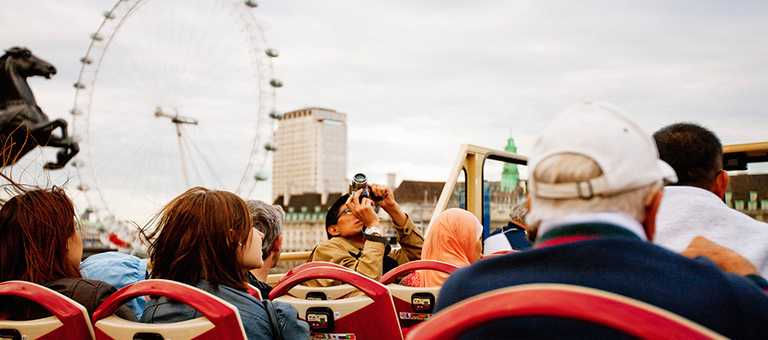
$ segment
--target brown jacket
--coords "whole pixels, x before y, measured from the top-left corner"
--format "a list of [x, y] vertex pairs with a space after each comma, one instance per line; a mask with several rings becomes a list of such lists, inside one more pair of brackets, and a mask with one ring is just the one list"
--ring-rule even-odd
[[[373, 241], [365, 241], [362, 250], [343, 237], [334, 237], [315, 246], [310, 257], [310, 261], [326, 261], [336, 263], [351, 269], [377, 281], [383, 273], [383, 261], [386, 245], [382, 243]], [[424, 239], [415, 227], [409, 216], [404, 226], [395, 226], [398, 242], [402, 248], [390, 252], [388, 256], [400, 264], [420, 259]], [[313, 280], [304, 283], [309, 286], [330, 286], [339, 284], [331, 280]]]

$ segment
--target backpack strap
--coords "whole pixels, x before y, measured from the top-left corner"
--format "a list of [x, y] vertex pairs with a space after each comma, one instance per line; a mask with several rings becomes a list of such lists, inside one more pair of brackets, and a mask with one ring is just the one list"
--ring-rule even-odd
[[274, 305], [271, 300], [264, 299], [266, 300], [262, 300], [268, 315], [269, 321], [273, 335], [272, 339], [278, 340], [282, 340], [284, 339], [281, 331], [280, 326], [275, 309]]

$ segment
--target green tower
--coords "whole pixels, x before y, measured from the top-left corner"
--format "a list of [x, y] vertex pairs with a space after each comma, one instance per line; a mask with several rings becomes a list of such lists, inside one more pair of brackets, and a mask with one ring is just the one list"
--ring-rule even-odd
[[[502, 174], [501, 187], [501, 192], [514, 192], [517, 187], [519, 179], [519, 174], [518, 170], [517, 165], [508, 163], [506, 163], [503, 168]], [[507, 139], [505, 151], [512, 153], [517, 153], [517, 148], [513, 138], [511, 137]]]

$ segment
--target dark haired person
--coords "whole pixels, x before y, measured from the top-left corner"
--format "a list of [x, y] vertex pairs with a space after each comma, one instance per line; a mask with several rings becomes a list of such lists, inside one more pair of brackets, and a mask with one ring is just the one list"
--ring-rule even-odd
[[[152, 278], [175, 280], [200, 288], [232, 304], [238, 309], [248, 339], [268, 339], [275, 338], [265, 305], [247, 293], [247, 270], [263, 266], [261, 242], [263, 235], [253, 227], [249, 211], [245, 202], [233, 193], [196, 187], [185, 192], [168, 203], [156, 218], [157, 228], [146, 237], [150, 240], [149, 252]], [[148, 303], [141, 318], [143, 322], [164, 323], [188, 320], [199, 316], [198, 312], [183, 304], [160, 297]], [[284, 339], [306, 339], [309, 335], [308, 324], [297, 319], [297, 312], [290, 305], [275, 303], [279, 329]]]
[[756, 266], [763, 276], [768, 275], [768, 224], [760, 222], [736, 210], [729, 208], [723, 201], [728, 185], [728, 174], [723, 169], [723, 161], [722, 146], [717, 136], [711, 131], [703, 127], [689, 123], [678, 123], [662, 128], [653, 135], [660, 153], [660, 158], [672, 166], [678, 175], [678, 183], [664, 187], [664, 195], [657, 218], [657, 243], [677, 252], [683, 251], [696, 236], [701, 236], [734, 250], [748, 259]]
[[[378, 217], [374, 208], [374, 201], [366, 197], [361, 198], [362, 188], [352, 195], [344, 194], [329, 209], [325, 221], [328, 240], [321, 243], [312, 251], [310, 261], [327, 261], [342, 265], [375, 280], [388, 270], [406, 262], [420, 259], [424, 239], [416, 229], [409, 216], [401, 210], [391, 189], [380, 185], [370, 185], [372, 196], [381, 197], [380, 205], [390, 216], [397, 232], [398, 243], [402, 246], [397, 250], [391, 250], [385, 237], [383, 237]], [[334, 282], [327, 280], [314, 280], [306, 283], [312, 286], [333, 286]]]
[[[0, 210], [0, 281], [21, 280], [40, 284], [65, 295], [84, 306], [91, 315], [102, 301], [116, 290], [102, 281], [83, 279], [78, 268], [83, 254], [83, 244], [77, 232], [75, 215], [72, 203], [63, 190], [55, 187], [51, 189], [39, 189], [27, 191], [13, 197], [4, 204]], [[50, 314], [40, 306], [12, 298], [0, 298], [0, 317], [17, 320], [24, 320], [40, 318]], [[135, 320], [133, 312], [126, 306], [122, 306], [116, 313], [124, 319]]]
[[262, 252], [263, 266], [249, 271], [248, 278], [249, 283], [255, 287], [260, 291], [262, 298], [266, 299], [273, 288], [266, 283], [269, 271], [277, 265], [279, 261], [283, 242], [282, 224], [284, 214], [280, 206], [274, 206], [261, 201], [254, 200], [250, 200], [246, 202], [252, 218], [254, 228], [260, 231], [264, 236], [262, 242]]

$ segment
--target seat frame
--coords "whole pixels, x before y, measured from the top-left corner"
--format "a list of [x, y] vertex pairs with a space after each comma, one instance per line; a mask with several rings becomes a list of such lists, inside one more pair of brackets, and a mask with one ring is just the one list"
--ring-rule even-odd
[[[175, 281], [159, 279], [151, 279], [137, 282], [122, 288], [114, 293], [101, 304], [94, 313], [92, 318], [97, 340], [131, 338], [138, 333], [154, 333], [159, 334], [165, 338], [186, 338], [218, 340], [225, 339], [246, 339], [245, 333], [238, 309], [224, 300], [199, 288]], [[129, 321], [113, 315], [121, 305], [129, 300], [140, 296], [160, 296], [181, 302], [198, 311], [203, 316], [195, 319], [172, 323], [152, 324]]]
[[32, 320], [17, 321], [5, 320], [0, 320], [0, 329], [13, 329], [20, 332], [22, 337], [38, 339], [94, 339], [94, 332], [86, 308], [74, 300], [56, 291], [32, 282], [15, 280], [0, 283], [0, 296], [15, 296], [35, 303], [43, 307], [50, 312], [53, 316]]
[[481, 326], [491, 321], [507, 318], [530, 316], [548, 316], [580, 320], [606, 326], [639, 338], [698, 339], [726, 339], [723, 336], [705, 327], [676, 314], [638, 300], [613, 293], [591, 288], [564, 284], [526, 284], [496, 290], [484, 293], [453, 305], [435, 315], [432, 319], [417, 326], [408, 334], [408, 339], [430, 340], [443, 339], [454, 339], [464, 332]]
[[[378, 282], [353, 271], [329, 266], [318, 266], [313, 268], [302, 270], [285, 279], [273, 288], [270, 297], [275, 301], [285, 302], [294, 306], [302, 319], [306, 319], [306, 311], [312, 307], [329, 308], [339, 315], [334, 317], [337, 326], [333, 333], [346, 332], [348, 326], [359, 326], [359, 324], [344, 319], [353, 313], [365, 309], [375, 310], [377, 314], [372, 317], [370, 325], [363, 325], [355, 334], [356, 338], [403, 339], [392, 296], [385, 286]], [[332, 279], [353, 286], [365, 295], [344, 298], [336, 300], [308, 300], [300, 299], [287, 295], [291, 289], [303, 282], [316, 279]], [[324, 287], [318, 287], [317, 291], [322, 291]], [[388, 318], [386, 314], [391, 314]], [[370, 326], [375, 324], [375, 328]]]

